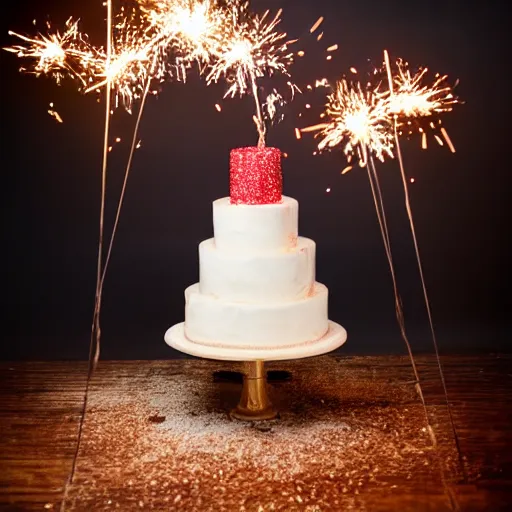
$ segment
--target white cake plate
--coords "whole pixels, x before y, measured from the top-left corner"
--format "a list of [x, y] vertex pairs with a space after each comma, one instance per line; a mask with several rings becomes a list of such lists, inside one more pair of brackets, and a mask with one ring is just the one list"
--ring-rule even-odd
[[283, 347], [255, 349], [250, 348], [209, 346], [193, 342], [186, 337], [184, 330], [184, 323], [177, 324], [168, 329], [164, 337], [167, 344], [173, 348], [187, 354], [204, 358], [219, 360], [240, 361], [266, 361], [291, 360], [315, 356], [331, 352], [344, 344], [347, 338], [347, 332], [342, 326], [329, 320], [329, 328], [326, 334], [316, 341]]

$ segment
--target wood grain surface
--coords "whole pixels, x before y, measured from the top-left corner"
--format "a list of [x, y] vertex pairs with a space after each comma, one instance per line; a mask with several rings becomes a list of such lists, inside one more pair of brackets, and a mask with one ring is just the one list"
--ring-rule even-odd
[[90, 396], [74, 481], [65, 489], [76, 447], [87, 369], [86, 362], [17, 362], [0, 364], [0, 510], [59, 510], [66, 491], [64, 510], [403, 510], [442, 510], [495, 511], [512, 509], [512, 357], [507, 355], [447, 356], [442, 358], [460, 450], [458, 454], [435, 359], [431, 355], [417, 358], [428, 419], [419, 399], [408, 358], [397, 356], [361, 357], [324, 356], [310, 359], [268, 364], [270, 396], [282, 414], [278, 420], [253, 425], [230, 420], [228, 412], [237, 403], [241, 388], [238, 364], [193, 359], [164, 361], [101, 361], [91, 383]]

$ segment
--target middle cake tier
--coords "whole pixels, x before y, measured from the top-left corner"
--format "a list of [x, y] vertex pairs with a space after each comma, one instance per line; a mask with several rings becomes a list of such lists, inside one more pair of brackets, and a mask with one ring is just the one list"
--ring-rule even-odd
[[218, 199], [213, 202], [213, 225], [215, 242], [218, 249], [240, 252], [254, 252], [282, 250], [292, 248], [296, 245], [298, 233], [298, 201], [293, 198], [283, 196], [281, 203], [267, 204], [232, 204], [229, 197]]
[[199, 246], [199, 254], [200, 272], [199, 289], [201, 294], [210, 295], [232, 302], [265, 303], [302, 299], [311, 292], [315, 282], [315, 252], [316, 246], [314, 241], [303, 237], [298, 237], [296, 246], [288, 249], [269, 252], [257, 252], [251, 253], [217, 249], [214, 239], [205, 240]]

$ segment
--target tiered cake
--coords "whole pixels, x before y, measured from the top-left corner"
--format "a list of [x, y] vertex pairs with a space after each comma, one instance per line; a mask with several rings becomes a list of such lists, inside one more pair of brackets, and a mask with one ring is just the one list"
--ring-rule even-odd
[[282, 195], [281, 154], [277, 148], [238, 148], [231, 152], [230, 167], [230, 197], [213, 201], [213, 217], [214, 237], [199, 244], [200, 280], [185, 290], [185, 322], [171, 328], [166, 334], [166, 341], [179, 350], [201, 356], [222, 359], [250, 360], [255, 359], [275, 359], [301, 357], [331, 350], [342, 344], [347, 337], [344, 328], [328, 321], [328, 291], [326, 286], [315, 281], [315, 241], [298, 236], [298, 201]]

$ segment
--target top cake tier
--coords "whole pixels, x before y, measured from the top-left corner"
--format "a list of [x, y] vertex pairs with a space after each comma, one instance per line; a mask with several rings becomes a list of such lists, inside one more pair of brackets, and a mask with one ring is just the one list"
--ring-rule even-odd
[[232, 150], [230, 154], [230, 200], [232, 204], [244, 204], [251, 205], [280, 203], [282, 199], [281, 152], [278, 148], [265, 147], [261, 148], [255, 147], [245, 147]]

